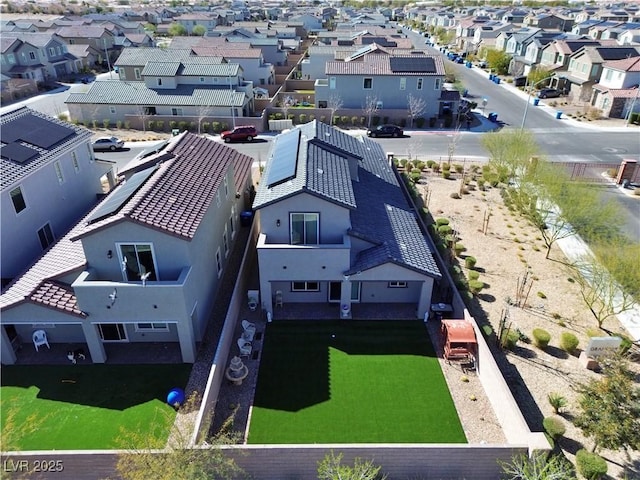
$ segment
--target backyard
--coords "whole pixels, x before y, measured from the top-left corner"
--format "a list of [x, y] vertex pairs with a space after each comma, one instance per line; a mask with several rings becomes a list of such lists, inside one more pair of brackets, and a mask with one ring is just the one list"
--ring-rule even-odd
[[466, 438], [426, 329], [422, 321], [280, 321], [267, 326], [250, 424], [248, 442], [253, 444], [358, 443], [467, 443]]
[[167, 394], [172, 387], [185, 387], [192, 366], [187, 364], [169, 365], [95, 365], [35, 366], [3, 366], [0, 391], [3, 451], [18, 450], [46, 450], [103, 449], [132, 447], [121, 443], [128, 438], [128, 433], [135, 432], [136, 437], [157, 440], [162, 446], [166, 440], [175, 415], [174, 409], [165, 403]]

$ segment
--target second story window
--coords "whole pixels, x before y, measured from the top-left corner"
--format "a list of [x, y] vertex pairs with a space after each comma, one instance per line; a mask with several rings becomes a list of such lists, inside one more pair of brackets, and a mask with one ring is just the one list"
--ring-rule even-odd
[[31, 60], [35, 60], [36, 59], [36, 55], [35, 52], [31, 51], [29, 53], [29, 57]]
[[363, 83], [363, 88], [366, 89], [372, 89], [373, 78], [364, 78]]
[[80, 168], [76, 153], [77, 152], [72, 152], [71, 154], [72, 158], [72, 162], [75, 172], [78, 173], [80, 172]]
[[317, 245], [319, 242], [319, 213], [290, 213], [290, 241], [292, 245], [300, 244], [307, 245]]
[[434, 87], [435, 90], [440, 90], [441, 86], [441, 80], [440, 78], [436, 78], [435, 80]]
[[55, 163], [54, 161], [54, 168], [59, 184], [65, 183], [64, 182], [64, 178], [61, 167], [60, 162], [56, 161]]
[[119, 244], [120, 257], [122, 263], [121, 267], [124, 279], [128, 281], [154, 281], [158, 280], [157, 271], [152, 246], [151, 244]]
[[406, 77], [401, 77], [400, 80], [400, 90], [406, 90], [406, 81], [407, 81]]
[[140, 80], [141, 78], [141, 73], [139, 68], [135, 68], [134, 71], [134, 75], [136, 80]]
[[16, 188], [10, 191], [10, 195], [14, 208], [14, 209], [17, 214], [21, 212], [26, 209], [26, 203], [20, 187], [16, 187]]
[[45, 226], [39, 229], [37, 233], [43, 250], [46, 250], [54, 241], [54, 236], [51, 227], [48, 222]]
[[423, 80], [422, 78], [418, 78], [417, 81], [417, 90], [421, 90], [423, 86]]

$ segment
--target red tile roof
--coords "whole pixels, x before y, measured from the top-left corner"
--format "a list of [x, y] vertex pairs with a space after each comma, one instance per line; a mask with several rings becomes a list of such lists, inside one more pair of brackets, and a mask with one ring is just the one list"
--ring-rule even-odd
[[631, 57], [618, 60], [609, 61], [605, 62], [604, 67], [606, 67], [627, 72], [640, 72], [640, 57]]
[[35, 303], [41, 304], [47, 307], [63, 310], [68, 313], [84, 317], [86, 316], [78, 307], [74, 291], [70, 286], [56, 281], [43, 281], [31, 295], [28, 299]]

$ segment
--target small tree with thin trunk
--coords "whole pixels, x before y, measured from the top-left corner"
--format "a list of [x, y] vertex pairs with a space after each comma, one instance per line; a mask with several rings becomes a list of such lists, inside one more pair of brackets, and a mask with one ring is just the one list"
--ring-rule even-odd
[[530, 458], [524, 454], [513, 458], [511, 463], [500, 462], [504, 475], [502, 478], [506, 480], [575, 480], [576, 476], [570, 462], [560, 455], [552, 455], [548, 457], [543, 453], [535, 453]]
[[381, 467], [375, 466], [371, 460], [363, 460], [359, 458], [355, 458], [353, 467], [346, 465], [342, 465], [343, 453], [336, 455], [332, 451], [326, 455], [322, 461], [318, 462], [318, 480], [384, 480], [388, 477], [384, 474], [380, 474]]
[[372, 116], [376, 114], [379, 110], [379, 98], [374, 95], [366, 95], [365, 102], [363, 108], [363, 112], [367, 118], [367, 127], [370, 128], [371, 126]]
[[327, 100], [327, 106], [331, 112], [329, 125], [333, 125], [333, 119], [336, 112], [343, 107], [343, 103], [342, 99], [340, 95], [336, 93], [332, 93]]
[[422, 97], [416, 96], [409, 94], [407, 98], [407, 102], [409, 115], [410, 119], [410, 126], [413, 127], [413, 122], [415, 118], [423, 114], [426, 109], [427, 105], [426, 101]]

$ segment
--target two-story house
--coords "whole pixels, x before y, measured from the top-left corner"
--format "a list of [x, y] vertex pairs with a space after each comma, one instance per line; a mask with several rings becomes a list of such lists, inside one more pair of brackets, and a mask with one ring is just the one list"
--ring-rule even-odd
[[100, 52], [100, 56], [97, 61], [98, 64], [107, 66], [107, 55], [110, 62], [116, 58], [115, 42], [114, 35], [111, 31], [103, 26], [90, 25], [85, 26], [71, 27], [62, 27], [56, 30], [57, 35], [68, 45], [87, 45], [93, 48], [96, 52]]
[[81, 344], [94, 363], [105, 363], [109, 357], [109, 347], [114, 344], [137, 343], [135, 348], [144, 350], [146, 342], [165, 342], [179, 347], [183, 362], [194, 362], [197, 342], [201, 340], [209, 318], [210, 310], [231, 250], [240, 228], [239, 215], [249, 204], [251, 158], [221, 144], [200, 136], [185, 133], [171, 139], [165, 148], [130, 170], [125, 181], [91, 211], [0, 296], [2, 364], [14, 364], [19, 356], [12, 347], [16, 340], [30, 344], [34, 329], [45, 330], [49, 344]]
[[78, 72], [81, 64], [76, 63], [76, 58], [70, 54], [64, 41], [57, 34], [45, 33], [8, 33], [2, 35], [1, 73], [9, 77], [30, 79], [40, 82], [57, 79], [67, 74]]
[[627, 58], [605, 62], [602, 67], [602, 74], [599, 81], [593, 88], [592, 105], [602, 110], [604, 116], [615, 118], [629, 118], [629, 114], [640, 111], [640, 99], [639, 95], [640, 89], [640, 56]]
[[262, 308], [277, 321], [280, 310], [273, 304], [304, 303], [312, 310], [314, 304], [335, 305], [335, 313], [344, 319], [358, 317], [358, 304], [402, 303], [410, 305], [417, 318], [423, 318], [431, 303], [434, 284], [441, 276], [432, 253], [432, 247], [418, 223], [414, 212], [408, 204], [394, 171], [381, 145], [367, 138], [356, 138], [318, 121], [313, 121], [278, 136], [273, 143], [253, 205], [260, 222], [260, 232], [257, 245], [260, 282], [260, 299]]
[[112, 171], [112, 165], [96, 161], [90, 144], [91, 132], [81, 127], [75, 126], [38, 112], [23, 107], [0, 116], [2, 134], [1, 161], [1, 197], [0, 262], [3, 284], [16, 276], [45, 251], [97, 202], [98, 195], [104, 193], [100, 178]]
[[378, 109], [407, 111], [409, 96], [422, 99], [426, 105], [421, 117], [428, 118], [443, 114], [443, 109], [450, 108], [443, 98], [444, 65], [441, 55], [431, 56], [422, 52], [406, 55], [392, 55], [374, 52], [359, 59], [326, 62], [325, 78], [315, 81], [315, 99], [317, 108], [328, 108], [337, 96], [340, 100], [343, 108], [360, 109], [369, 102], [371, 98], [375, 98]]
[[584, 46], [591, 45], [599, 45], [599, 42], [590, 38], [579, 38], [574, 40], [557, 39], [552, 41], [546, 45], [542, 47], [539, 64], [541, 68], [548, 70], [566, 70], [571, 55]]
[[[116, 81], [95, 81], [85, 93], [71, 93], [66, 101], [71, 118], [80, 121], [108, 121], [112, 124], [127, 122], [139, 129], [148, 128], [148, 121], [163, 122], [163, 128], [167, 128], [171, 122], [203, 122], [221, 121], [230, 126], [239, 118], [251, 116], [254, 108], [253, 82], [244, 80], [242, 68], [237, 64], [226, 63], [219, 57], [186, 56], [181, 60], [147, 61], [142, 69], [129, 66], [118, 71], [121, 77], [129, 78], [131, 68], [135, 79]], [[142, 54], [141, 49], [134, 48], [134, 54]]]

